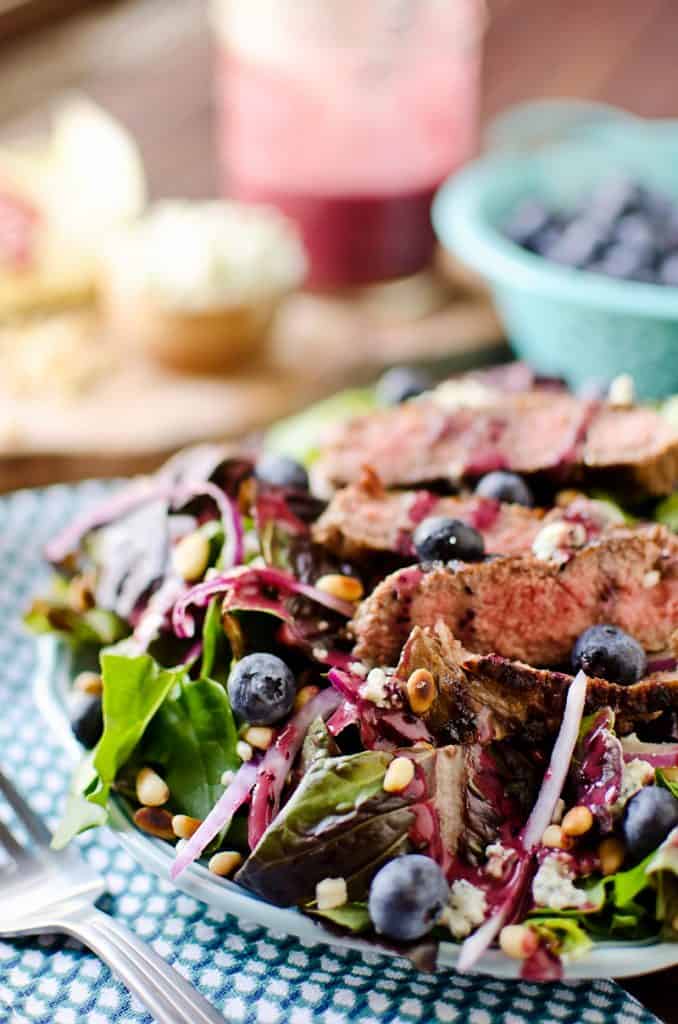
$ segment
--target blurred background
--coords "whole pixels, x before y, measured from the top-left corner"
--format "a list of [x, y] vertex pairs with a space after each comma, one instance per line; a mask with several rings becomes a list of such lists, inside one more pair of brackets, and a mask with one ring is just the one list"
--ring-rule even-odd
[[[151, 468], [175, 447], [206, 437], [233, 437], [262, 427], [341, 387], [372, 381], [388, 364], [417, 363], [444, 371], [506, 357], [504, 329], [480, 280], [435, 246], [428, 213], [433, 192], [449, 174], [478, 152], [484, 128], [497, 113], [525, 100], [564, 97], [611, 103], [648, 118], [678, 116], [674, 79], [678, 5], [668, 0], [476, 0], [318, 0], [318, 4], [189, 0], [0, 0], [0, 489]], [[224, 195], [273, 206], [290, 220], [247, 208], [194, 203]]]

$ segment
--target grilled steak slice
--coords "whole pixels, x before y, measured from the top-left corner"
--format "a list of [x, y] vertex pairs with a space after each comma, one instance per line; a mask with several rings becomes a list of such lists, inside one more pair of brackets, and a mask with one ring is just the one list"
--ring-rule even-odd
[[[495, 655], [473, 655], [464, 650], [444, 625], [433, 628], [415, 627], [406, 644], [395, 676], [404, 682], [415, 668], [428, 668], [436, 682], [436, 699], [423, 717], [429, 730], [443, 743], [487, 743], [516, 736], [525, 742], [538, 742], [558, 731], [572, 675], [566, 673], [539, 669]], [[595, 678], [589, 679], [586, 704], [588, 713], [607, 706], [615, 712], [617, 732], [631, 732], [638, 725], [664, 711], [678, 711], [678, 671], [654, 672], [634, 685], [624, 686]]]
[[325, 492], [357, 480], [364, 464], [372, 466], [386, 486], [404, 487], [436, 480], [457, 481], [499, 468], [526, 474], [546, 474], [560, 481], [593, 480], [625, 488], [628, 493], [669, 494], [678, 483], [678, 435], [664, 418], [648, 408], [617, 409], [598, 402], [587, 402], [563, 392], [535, 391], [523, 394], [490, 393], [493, 399], [478, 407], [445, 408], [434, 399], [409, 403], [362, 417], [338, 427], [314, 468], [314, 486]]
[[458, 497], [441, 497], [426, 490], [386, 492], [374, 474], [364, 473], [360, 481], [337, 492], [313, 527], [313, 539], [340, 557], [353, 561], [365, 560], [377, 552], [388, 552], [411, 560], [414, 556], [411, 533], [426, 516], [441, 515], [459, 519], [475, 528], [484, 536], [486, 552], [513, 555], [530, 553], [536, 536], [545, 524], [555, 521], [574, 522], [585, 527], [587, 540], [593, 539], [603, 531], [623, 521], [610, 504], [578, 496], [563, 508], [555, 508], [545, 515], [544, 511], [473, 495]]
[[504, 557], [481, 563], [434, 567], [430, 572], [414, 566], [399, 570], [381, 582], [359, 608], [350, 627], [357, 639], [356, 656], [371, 664], [394, 665], [412, 626], [430, 626], [442, 620], [467, 650], [482, 654], [494, 653], [541, 667], [566, 663], [576, 638], [593, 623], [607, 623], [618, 626], [634, 636], [649, 652], [665, 649], [678, 625], [678, 537], [657, 524], [633, 528], [619, 528], [574, 552], [565, 564], [524, 557]]

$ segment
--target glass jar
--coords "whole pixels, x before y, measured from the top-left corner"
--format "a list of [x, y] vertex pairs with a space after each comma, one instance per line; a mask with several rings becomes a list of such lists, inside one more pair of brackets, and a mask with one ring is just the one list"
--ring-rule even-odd
[[368, 284], [413, 274], [429, 264], [435, 246], [429, 211], [434, 192], [447, 175], [472, 154], [476, 144], [481, 38], [486, 14], [482, 0], [216, 0], [214, 11], [218, 42], [217, 98], [219, 151], [225, 193], [246, 201], [272, 203], [297, 223], [310, 259], [308, 286], [321, 289]]

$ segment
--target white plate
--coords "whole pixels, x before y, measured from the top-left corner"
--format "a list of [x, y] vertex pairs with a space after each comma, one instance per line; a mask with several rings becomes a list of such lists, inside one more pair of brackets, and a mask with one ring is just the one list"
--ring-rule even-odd
[[[193, 864], [182, 875], [176, 884], [180, 890], [217, 909], [311, 943], [322, 943], [394, 957], [398, 953], [353, 936], [338, 935], [296, 909], [281, 908], [267, 902], [232, 882], [217, 878], [201, 864]], [[621, 978], [655, 972], [678, 964], [678, 943], [652, 942], [598, 943], [582, 958], [564, 963], [564, 980], [583, 980], [612, 977]], [[41, 637], [38, 642], [38, 663], [34, 684], [35, 699], [41, 713], [65, 749], [77, 760], [83, 751], [72, 734], [66, 711], [66, 700], [70, 679], [70, 656], [67, 649], [52, 637]], [[175, 849], [166, 842], [144, 835], [134, 826], [125, 801], [114, 798], [109, 821], [124, 848], [145, 868], [168, 880]], [[509, 959], [496, 950], [491, 950], [478, 963], [477, 972], [500, 978], [519, 978], [520, 962]], [[457, 960], [460, 946], [442, 941], [438, 949], [437, 970], [453, 968]]]

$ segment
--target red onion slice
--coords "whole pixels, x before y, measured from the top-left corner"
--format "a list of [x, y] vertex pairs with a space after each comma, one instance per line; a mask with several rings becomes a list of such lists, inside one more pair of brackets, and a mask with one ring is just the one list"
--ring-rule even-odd
[[173, 493], [173, 499], [175, 503], [185, 502], [191, 498], [203, 495], [212, 498], [218, 507], [224, 530], [224, 546], [223, 563], [224, 569], [229, 569], [243, 562], [244, 553], [244, 541], [242, 521], [236, 502], [227, 496], [216, 484], [207, 481], [194, 484], [190, 483], [180, 487]]
[[209, 844], [230, 821], [236, 812], [248, 798], [256, 780], [258, 768], [254, 763], [243, 763], [230, 784], [195, 833], [177, 855], [170, 871], [170, 876], [173, 881], [194, 861], [198, 859]]

